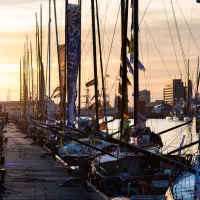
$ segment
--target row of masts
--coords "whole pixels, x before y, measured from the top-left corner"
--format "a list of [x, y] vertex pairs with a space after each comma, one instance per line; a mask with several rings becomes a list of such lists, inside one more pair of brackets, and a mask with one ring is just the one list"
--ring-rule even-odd
[[[28, 35], [24, 46], [23, 69], [20, 64], [20, 96], [21, 114], [23, 113], [26, 117], [30, 114], [30, 110], [32, 106], [32, 113], [35, 118], [42, 121], [50, 118], [51, 86], [51, 26], [51, 0], [49, 0], [49, 10], [48, 33], [48, 47], [47, 58], [46, 81], [45, 80], [45, 73], [43, 61], [43, 41], [42, 34], [43, 36], [42, 23], [42, 4], [40, 7], [40, 24], [38, 24], [37, 13], [35, 14], [36, 22], [36, 58], [37, 62], [36, 91], [35, 91], [33, 63], [32, 48], [31, 41], [29, 46]], [[94, 76], [95, 100], [96, 122], [96, 130], [99, 131], [99, 106], [98, 91], [97, 58], [96, 31], [97, 26], [97, 39], [98, 43], [100, 64], [103, 96], [103, 107], [105, 123], [107, 124], [106, 103], [106, 97], [104, 81], [105, 75], [104, 75], [102, 58], [100, 26], [97, 0], [91, 0], [92, 33], [93, 49]], [[55, 21], [56, 42], [58, 63], [59, 72], [60, 108], [61, 118], [65, 123], [66, 121], [70, 122], [69, 103], [68, 106], [68, 113], [66, 113], [66, 102], [70, 102], [66, 98], [68, 88], [67, 70], [68, 72], [67, 54], [68, 18], [68, 0], [65, 3], [65, 25], [64, 66], [61, 66], [61, 62], [59, 54], [60, 50], [58, 30], [56, 7], [56, 1], [53, 0]], [[121, 0], [121, 66], [120, 66], [122, 73], [122, 99], [121, 122], [120, 126], [121, 134], [120, 138], [122, 139], [123, 122], [125, 113], [128, 113], [128, 100], [127, 77], [127, 48], [126, 43], [127, 39], [128, 17], [129, 0]], [[133, 9], [134, 33], [134, 104], [134, 123], [137, 124], [138, 102], [138, 0], [134, 0], [132, 8]], [[80, 55], [79, 72], [78, 103], [78, 116], [80, 119], [81, 89], [81, 53]], [[78, 4], [81, 11], [81, 0], [79, 0]], [[64, 73], [64, 82], [62, 79], [62, 70]], [[48, 97], [46, 93], [48, 87]], [[107, 125], [105, 130], [108, 132]], [[96, 18], [95, 15], [95, 10], [96, 12]], [[67, 95], [68, 99], [69, 95]]]

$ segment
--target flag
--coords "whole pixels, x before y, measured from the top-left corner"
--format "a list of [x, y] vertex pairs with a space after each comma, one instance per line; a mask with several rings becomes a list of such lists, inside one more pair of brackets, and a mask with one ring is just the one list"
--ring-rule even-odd
[[142, 63], [138, 60], [138, 69], [139, 69], [145, 72], [146, 70]]
[[130, 65], [129, 70], [129, 71], [133, 76], [134, 74], [134, 73], [132, 65]]
[[127, 76], [127, 85], [131, 86], [131, 82], [130, 81]]
[[131, 32], [131, 37], [129, 43], [129, 48], [128, 53], [133, 53], [133, 34]]
[[[145, 72], [146, 70], [142, 63], [138, 60], [138, 69], [139, 69]], [[130, 55], [130, 63], [134, 64], [134, 57], [132, 52]]]
[[62, 89], [62, 96], [64, 96], [64, 92], [63, 94], [65, 82], [65, 55], [66, 57], [65, 50], [65, 44], [61, 44], [63, 45], [59, 45], [59, 55], [60, 67], [59, 71], [60, 69], [60, 81], [61, 85], [60, 86]]
[[60, 97], [60, 93], [59, 93], [53, 96], [55, 97], [52, 98], [56, 98]]
[[95, 85], [95, 80], [94, 79], [86, 83], [86, 87], [92, 86]]
[[76, 89], [78, 72], [80, 64], [81, 44], [81, 40], [80, 36], [81, 30], [81, 23], [80, 25], [81, 19], [81, 12], [80, 5], [74, 4], [68, 4], [67, 9], [67, 23], [66, 25], [68, 29], [67, 34], [67, 39], [66, 43], [67, 47], [67, 78], [68, 88], [67, 86], [68, 91], [67, 96], [68, 94], [68, 124], [69, 126], [74, 124], [74, 120], [75, 116], [74, 113], [75, 109], [76, 93]]
[[130, 43], [130, 41], [127, 37], [126, 44], [126, 46], [129, 47]]
[[129, 115], [125, 113], [124, 114], [124, 118], [129, 118]]
[[129, 67], [130, 67], [131, 64], [127, 56], [126, 59], [126, 66]]
[[103, 123], [99, 124], [99, 130], [101, 131], [106, 129], [107, 127], [106, 122], [101, 122]]
[[126, 58], [126, 63], [128, 64], [126, 64], [129, 69], [129, 71], [133, 76], [134, 73], [133, 68], [130, 61], [129, 60], [127, 56]]

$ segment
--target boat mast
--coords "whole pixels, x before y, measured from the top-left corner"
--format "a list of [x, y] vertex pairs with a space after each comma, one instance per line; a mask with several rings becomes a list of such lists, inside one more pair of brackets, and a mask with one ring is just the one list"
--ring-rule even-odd
[[49, 25], [48, 30], [49, 28], [48, 33], [48, 69], [49, 73], [48, 76], [49, 74], [48, 78], [49, 82], [48, 95], [49, 96], [48, 103], [48, 111], [47, 109], [48, 115], [47, 113], [48, 118], [50, 118], [50, 114], [51, 114], [50, 110], [51, 110], [50, 106], [51, 96], [51, 89], [50, 91], [51, 83], [50, 79], [51, 77], [51, 70], [50, 72], [51, 68], [51, 0], [49, 0]]
[[32, 74], [31, 80], [32, 94], [32, 104], [33, 110], [32, 111], [34, 116], [34, 103], [33, 105], [34, 99], [34, 74], [33, 69], [32, 54], [32, 45], [30, 40], [30, 49], [31, 63], [31, 76]]
[[36, 101], [38, 105], [38, 84], [39, 86], [38, 81], [38, 70], [39, 72], [38, 67], [38, 24], [37, 17], [37, 13], [35, 13], [36, 27], [36, 36], [35, 34], [36, 38], [36, 55], [37, 69], [37, 77], [36, 75], [37, 79], [37, 83], [36, 81], [37, 86], [36, 93], [37, 93], [36, 97]]
[[20, 60], [20, 117], [22, 113], [22, 84], [21, 75], [22, 73], [21, 66], [22, 68], [21, 63], [21, 57]]
[[200, 77], [199, 68], [199, 58], [198, 56], [197, 65], [197, 71], [196, 84], [197, 85], [195, 97], [195, 103], [197, 107], [197, 105], [198, 91], [199, 85], [199, 75]]
[[[106, 97], [105, 90], [104, 75], [103, 68], [102, 55], [101, 42], [100, 27], [99, 20], [98, 5], [97, 0], [96, 1], [96, 10], [97, 24], [98, 40], [99, 46], [100, 62], [101, 71], [102, 85], [103, 95], [104, 113], [106, 125], [106, 132], [108, 133], [107, 121], [106, 106]], [[106, 78], [106, 75], [105, 76]]]
[[190, 107], [190, 86], [189, 73], [189, 58], [188, 61], [188, 67], [187, 80], [187, 88], [188, 86], [187, 91], [187, 105], [188, 111], [189, 113]]
[[57, 50], [57, 57], [59, 69], [59, 76], [60, 92], [60, 106], [62, 109], [63, 111], [63, 107], [62, 103], [63, 95], [62, 97], [63, 92], [61, 86], [62, 85], [61, 80], [61, 67], [60, 63], [59, 48], [58, 33], [57, 19], [56, 4], [55, 0], [53, 0], [54, 5], [54, 9], [55, 23], [56, 38]]
[[[121, 118], [120, 131], [121, 129], [120, 140], [122, 140], [123, 125], [124, 117], [124, 113], [128, 114], [128, 104], [127, 106], [128, 101], [127, 82], [127, 73], [126, 58], [127, 54], [126, 49], [127, 31], [128, 15], [128, 0], [126, 0], [126, 2], [125, 4], [125, 0], [121, 0], [121, 14], [122, 32], [122, 49], [121, 53], [122, 61], [122, 103]], [[121, 66], [120, 68], [120, 74], [121, 72]]]
[[137, 118], [138, 108], [139, 92], [138, 76], [139, 78], [138, 70], [138, 59], [139, 55], [138, 46], [138, 27], [138, 13], [139, 5], [138, 0], [134, 0], [133, 3], [133, 7], [134, 15], [133, 13], [134, 30], [134, 52], [133, 50], [134, 54], [134, 124], [136, 127], [137, 123]]
[[[65, 7], [65, 52], [64, 69], [64, 90], [63, 94], [64, 92], [63, 101], [63, 108], [64, 122], [64, 126], [66, 123], [66, 94], [67, 88], [69, 84], [68, 85], [68, 80], [67, 76], [68, 72], [67, 55], [67, 41], [68, 25], [68, 17], [67, 19], [68, 13], [68, 0], [66, 0]], [[68, 112], [67, 119], [68, 123], [70, 122], [69, 113], [69, 94], [68, 97]]]
[[[78, 97], [78, 118], [80, 118], [80, 114], [81, 104], [81, 54], [80, 52], [80, 56], [79, 71], [79, 82]], [[80, 9], [81, 12], [82, 8], [82, 0], [79, 0], [78, 5], [79, 3]], [[82, 22], [80, 17], [80, 19], [80, 27]], [[81, 40], [81, 30], [80, 32], [80, 42]], [[81, 48], [81, 42], [80, 44], [80, 50]]]
[[94, 68], [94, 72], [95, 88], [95, 96], [96, 112], [96, 131], [99, 131], [99, 122], [98, 109], [99, 111], [98, 106], [99, 108], [98, 103], [98, 85], [97, 70], [97, 66], [96, 49], [96, 37], [95, 33], [96, 35], [95, 26], [95, 14], [94, 10], [95, 12], [94, 2], [95, 1], [91, 0], [91, 7], [92, 23], [92, 28], [93, 44], [93, 56]]

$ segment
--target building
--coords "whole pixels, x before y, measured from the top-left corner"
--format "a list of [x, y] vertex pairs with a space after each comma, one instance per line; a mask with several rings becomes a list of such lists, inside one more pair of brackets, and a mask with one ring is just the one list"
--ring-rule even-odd
[[150, 91], [146, 90], [141, 90], [143, 91], [139, 91], [139, 100], [141, 101], [145, 101], [146, 106], [149, 106], [150, 104]]
[[[183, 99], [185, 102], [188, 98], [187, 97], [188, 91], [187, 87], [186, 87], [181, 79], [175, 79], [171, 80], [168, 80], [165, 85], [163, 92], [164, 100], [164, 102], [172, 106], [175, 106], [177, 102], [177, 100]], [[189, 90], [190, 98], [192, 95], [192, 84], [190, 80], [189, 82]]]

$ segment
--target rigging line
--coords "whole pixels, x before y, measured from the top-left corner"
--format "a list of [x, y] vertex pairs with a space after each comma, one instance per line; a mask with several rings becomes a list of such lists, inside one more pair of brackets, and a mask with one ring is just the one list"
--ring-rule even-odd
[[[104, 61], [106, 64], [106, 56], [104, 44], [106, 43], [104, 43], [105, 39], [105, 31], [106, 27], [105, 29], [106, 26], [105, 26], [107, 18], [107, 15], [106, 15], [105, 16], [105, 21], [104, 19], [103, 29], [104, 31], [102, 37], [102, 44], [104, 57]], [[111, 1], [109, 0], [107, 0], [106, 5], [106, 10], [105, 11], [106, 13], [107, 14], [108, 8], [109, 5]]]
[[[87, 35], [84, 43], [82, 48], [81, 52], [83, 52], [85, 46], [88, 39], [90, 33], [92, 29], [92, 25], [91, 25]], [[99, 6], [100, 8], [100, 6], [102, 2], [102, 0], [99, 2], [98, 8]], [[106, 12], [104, 12], [104, 15], [102, 16], [102, 20], [106, 14]], [[91, 6], [90, 9], [91, 11]], [[88, 16], [87, 14], [87, 16], [86, 19]]]
[[[109, 42], [111, 43], [111, 41], [107, 32], [105, 30], [105, 33]], [[113, 51], [118, 59], [119, 59], [119, 57], [116, 52], [114, 47]]]
[[[191, 39], [191, 35], [189, 32], [189, 39], [188, 48], [187, 57], [189, 60], [190, 46]], [[193, 18], [193, 5], [192, 8], [191, 14], [190, 25], [190, 29], [189, 30], [191, 31], [192, 22]]]
[[88, 39], [90, 33], [92, 29], [92, 26], [91, 26], [86, 37], [85, 41], [81, 50], [81, 54], [83, 51], [85, 46]]
[[[58, 26], [58, 31], [60, 31], [61, 25], [60, 27], [61, 23], [61, 19], [63, 14], [64, 2], [63, 3], [63, 4], [61, 8], [62, 8], [61, 11], [61, 13]], [[52, 58], [52, 62], [53, 62], [55, 58], [54, 55], [55, 57], [56, 46], [56, 42], [55, 42], [54, 46], [53, 50], [54, 48]], [[55, 17], [55, 16], [54, 15], [54, 17]]]
[[[147, 82], [148, 86], [151, 85], [151, 80], [150, 82], [151, 78], [150, 72], [149, 65], [150, 67], [149, 58], [149, 45], [148, 40], [147, 27], [145, 32], [146, 34], [145, 33], [146, 42], [146, 46], [147, 60], [147, 66], [149, 73], [147, 73]], [[146, 21], [146, 15], [145, 17], [145, 23]]]
[[162, 0], [165, 12], [166, 17], [169, 30], [172, 43], [174, 52], [176, 59], [177, 64], [180, 75], [181, 78], [182, 74], [181, 76], [180, 66], [178, 60], [178, 59], [175, 47], [174, 41], [172, 36], [172, 32], [170, 26], [168, 16], [166, 11], [166, 7], [164, 1], [165, 0]]
[[105, 76], [107, 72], [108, 64], [109, 62], [112, 49], [114, 38], [116, 30], [118, 19], [120, 11], [120, 5], [119, 7], [117, 17], [115, 25], [112, 39], [110, 48], [109, 53], [108, 59], [107, 62], [105, 72]]
[[174, 8], [172, 0], [170, 0], [173, 14], [174, 19], [177, 33], [180, 46], [183, 59], [185, 66], [186, 74], [188, 72], [187, 65], [187, 63], [184, 50], [180, 34], [177, 21]]
[[84, 59], [82, 63], [82, 67], [83, 66], [86, 59], [91, 48], [92, 44], [92, 42], [91, 42], [88, 50]]
[[[142, 41], [140, 32], [139, 31], [139, 36], [140, 48], [142, 61], [144, 64], [143, 54]], [[144, 78], [145, 86], [147, 89], [146, 75], [144, 72]]]
[[192, 37], [197, 48], [200, 54], [200, 50], [194, 37], [192, 33], [186, 20], [181, 8], [177, 0], [176, 1], [178, 6], [180, 10], [186, 24]]
[[139, 24], [139, 28], [141, 24], [145, 15], [146, 15], [147, 10], [149, 7], [151, 0], [149, 0], [149, 1], [144, 13], [143, 14]]
[[164, 150], [162, 150], [162, 152], [166, 151], [169, 146], [179, 137], [188, 126], [188, 123], [180, 132], [170, 143], [166, 146]]
[[[90, 28], [90, 29], [86, 37], [86, 39], [83, 45], [81, 52], [82, 53], [86, 44], [87, 41], [90, 33], [92, 29], [92, 24]], [[101, 22], [102, 20], [106, 15], [106, 11], [105, 11], [101, 19], [100, 20]], [[101, 0], [98, 6], [100, 6], [102, 1], [103, 0]], [[90, 50], [92, 43], [92, 41], [91, 44], [89, 48]], [[85, 76], [85, 71], [84, 73], [84, 78]], [[85, 59], [86, 59], [85, 57], [84, 61], [85, 63]], [[83, 66], [83, 64], [80, 65]], [[88, 56], [88, 51], [87, 54]]]
[[[160, 50], [159, 50], [157, 45], [151, 33], [151, 32], [148, 27], [145, 21], [144, 22], [146, 27], [148, 31], [155, 46], [157, 50], [162, 61], [164, 65], [171, 80], [172, 80], [171, 74], [170, 73], [163, 58], [160, 52]], [[141, 12], [140, 13], [141, 15]]]
[[118, 73], [113, 84], [111, 88], [110, 92], [108, 96], [110, 99], [110, 96], [114, 86], [115, 85], [118, 78], [118, 74], [119, 75]]

